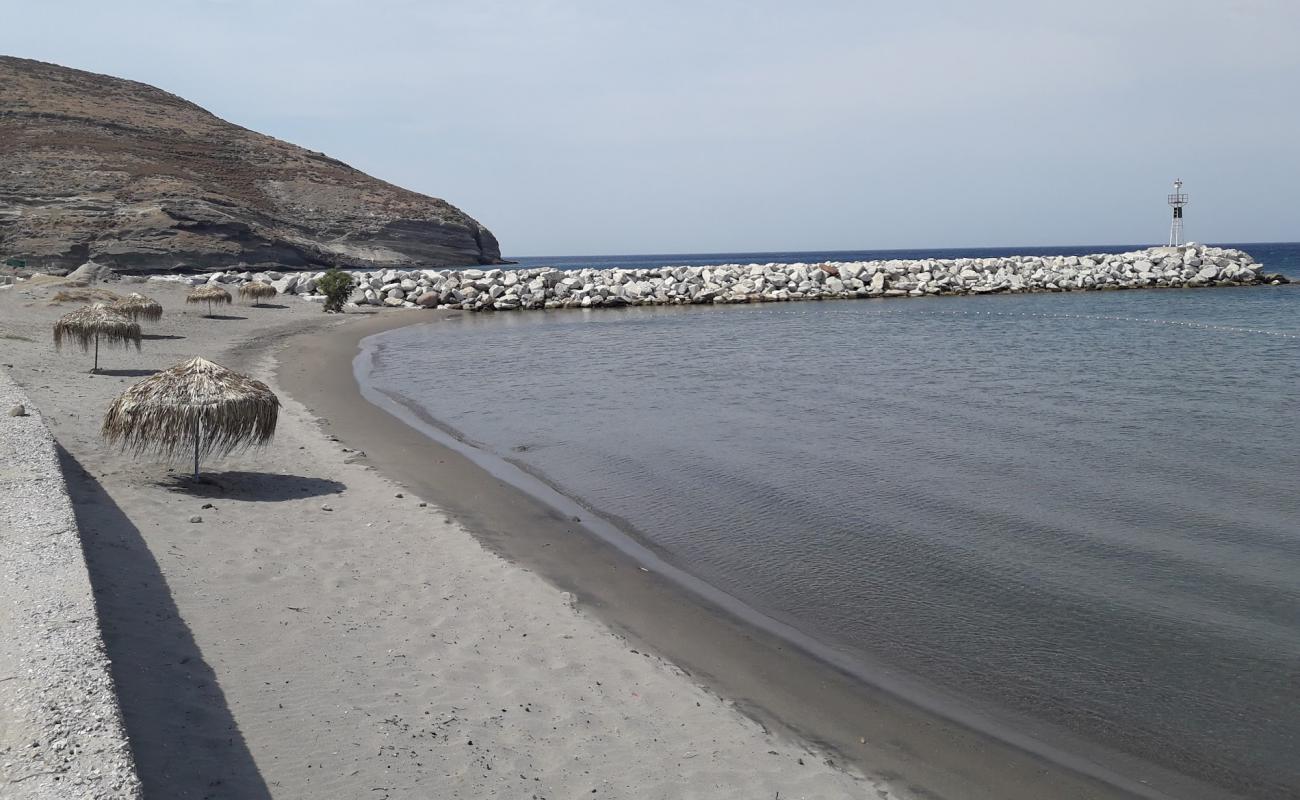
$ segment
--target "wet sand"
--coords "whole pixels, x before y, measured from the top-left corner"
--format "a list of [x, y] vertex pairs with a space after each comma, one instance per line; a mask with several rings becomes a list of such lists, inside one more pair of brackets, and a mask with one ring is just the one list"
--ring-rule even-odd
[[[542, 578], [487, 551], [437, 504], [358, 462], [357, 446], [334, 440], [309, 411], [273, 380], [276, 354], [324, 388], [336, 377], [350, 377], [348, 361], [317, 363], [308, 343], [367, 318], [322, 315], [319, 306], [290, 300], [266, 308], [226, 307], [214, 319], [183, 305], [180, 288], [153, 285], [113, 288], [142, 290], [163, 301], [165, 317], [149, 327], [141, 351], [101, 348], [101, 374], [89, 375], [90, 355], [52, 348], [50, 325], [74, 307], [49, 305], [51, 292], [28, 286], [0, 291], [0, 362], [26, 390], [58, 441], [128, 737], [147, 798], [625, 798], [907, 798], [884, 781], [826, 763], [817, 747], [763, 727], [664, 660], [615, 635]], [[186, 467], [125, 456], [101, 443], [98, 426], [112, 398], [141, 377], [197, 354], [272, 382], [283, 403], [277, 435], [269, 447], [206, 463], [201, 483], [185, 478]]]
[[[784, 798], [1105, 798], [1157, 793], [1127, 792], [973, 732], [871, 688], [647, 571], [576, 523], [416, 432], [363, 398], [350, 369], [360, 338], [393, 327], [437, 318], [421, 311], [326, 316], [314, 305], [291, 300], [258, 309], [236, 304], [210, 319], [183, 305], [180, 288], [150, 284], [136, 288], [162, 300], [167, 313], [147, 331], [142, 352], [105, 349], [99, 375], [87, 375], [88, 355], [54, 352], [48, 333], [53, 320], [75, 307], [49, 305], [50, 292], [27, 286], [0, 292], [0, 360], [47, 418], [59, 443], [125, 722], [147, 798], [449, 797]], [[272, 445], [205, 465], [205, 480], [195, 484], [164, 465], [105, 448], [97, 429], [110, 400], [136, 379], [198, 354], [272, 382], [285, 407]]]
[[[364, 461], [447, 511], [493, 551], [574, 594], [582, 608], [643, 649], [660, 654], [767, 728], [800, 737], [824, 750], [829, 761], [890, 779], [891, 783], [927, 797], [986, 798], [1222, 797], [1222, 793], [1143, 764], [1128, 763], [1123, 778], [1098, 759], [1055, 752], [1056, 763], [996, 740], [874, 687], [688, 591], [675, 581], [649, 570], [589, 529], [590, 517], [580, 522], [479, 466], [472, 458], [412, 430], [407, 423], [366, 400], [351, 370], [322, 374], [310, 365], [353, 361], [366, 338], [403, 325], [425, 323], [448, 311], [416, 316], [383, 315], [292, 344], [303, 358], [282, 361], [277, 380], [322, 419], [326, 430], [365, 451]], [[1033, 747], [1033, 732], [1007, 732]], [[415, 423], [436, 428], [436, 421], [424, 419]]]

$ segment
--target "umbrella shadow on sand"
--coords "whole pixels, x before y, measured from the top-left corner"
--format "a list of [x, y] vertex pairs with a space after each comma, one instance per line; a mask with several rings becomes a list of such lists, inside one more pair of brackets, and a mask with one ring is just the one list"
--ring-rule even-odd
[[95, 374], [100, 376], [121, 377], [141, 377], [155, 374], [159, 371], [155, 369], [105, 369], [101, 368]]
[[229, 708], [226, 697], [176, 605], [158, 563], [138, 529], [101, 486], [61, 445], [57, 450], [73, 506], [127, 734], [146, 797], [172, 798], [220, 796], [267, 800], [272, 798]]
[[157, 484], [170, 491], [197, 497], [266, 502], [280, 502], [342, 493], [347, 488], [344, 484], [333, 480], [303, 476], [251, 471], [206, 472], [197, 478], [187, 474], [176, 474]]

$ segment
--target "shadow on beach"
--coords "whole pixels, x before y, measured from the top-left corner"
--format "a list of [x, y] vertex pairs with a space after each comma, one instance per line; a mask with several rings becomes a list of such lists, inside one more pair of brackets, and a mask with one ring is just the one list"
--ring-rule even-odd
[[57, 450], [71, 496], [125, 726], [146, 798], [249, 798], [259, 800], [272, 797], [230, 712], [223, 692], [175, 604], [155, 558], [136, 527], [80, 463], [60, 446]]
[[216, 314], [205, 314], [201, 318], [207, 319], [233, 321], [246, 320], [249, 319], [245, 316]]
[[153, 375], [157, 373], [158, 369], [113, 369], [101, 368], [93, 375], [116, 377], [141, 377]]
[[278, 502], [340, 493], [347, 487], [342, 483], [333, 480], [293, 475], [260, 472], [238, 471], [201, 473], [197, 479], [188, 474], [174, 475], [158, 484], [167, 490], [199, 497], [237, 500]]
[[182, 335], [166, 334], [161, 334], [141, 333], [141, 339], [150, 341], [159, 340], [178, 340], [188, 338]]

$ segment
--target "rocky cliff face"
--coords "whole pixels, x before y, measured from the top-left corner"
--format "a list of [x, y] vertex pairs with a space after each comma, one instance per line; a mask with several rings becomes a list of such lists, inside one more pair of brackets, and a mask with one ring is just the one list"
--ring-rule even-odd
[[380, 181], [327, 156], [227, 123], [192, 103], [148, 85], [30, 60], [0, 57], [0, 258], [19, 258], [35, 269], [71, 269], [90, 259], [123, 272], [199, 271], [239, 264], [308, 268], [338, 266], [357, 268], [458, 266], [501, 263], [498, 243], [490, 231], [449, 203]]

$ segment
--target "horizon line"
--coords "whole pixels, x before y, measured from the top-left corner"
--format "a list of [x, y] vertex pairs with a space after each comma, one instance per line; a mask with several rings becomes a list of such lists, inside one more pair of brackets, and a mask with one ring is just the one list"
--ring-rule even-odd
[[[712, 251], [589, 253], [533, 254], [527, 255], [502, 253], [502, 259], [566, 258], [583, 258], [590, 259], [640, 256], [671, 257], [726, 255], [754, 255], [774, 253], [877, 253], [931, 251], [1022, 250], [1032, 248], [1045, 248], [1054, 249], [1095, 247], [1143, 249], [1168, 246], [1164, 244], [1117, 243], [1103, 244], [1087, 244], [1045, 245], [1041, 244], [1023, 245], [994, 245], [943, 247], [838, 248], [821, 250], [811, 249], [722, 250]], [[1300, 244], [1299, 241], [1277, 241], [1227, 242], [1216, 244], [1205, 242], [1192, 242], [1196, 244], [1225, 247], [1238, 246]]]

